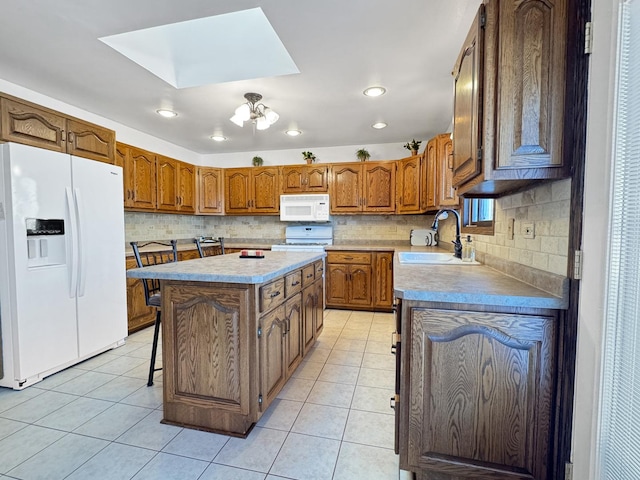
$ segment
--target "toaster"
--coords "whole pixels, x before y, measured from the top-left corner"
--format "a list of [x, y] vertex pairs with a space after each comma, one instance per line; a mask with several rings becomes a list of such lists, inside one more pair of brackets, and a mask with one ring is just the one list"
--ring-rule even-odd
[[436, 230], [430, 229], [412, 229], [410, 236], [410, 242], [412, 246], [436, 246], [438, 243], [438, 235]]

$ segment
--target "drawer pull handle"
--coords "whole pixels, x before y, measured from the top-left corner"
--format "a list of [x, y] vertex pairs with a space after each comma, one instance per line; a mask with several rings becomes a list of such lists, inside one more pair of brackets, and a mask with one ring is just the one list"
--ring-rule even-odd
[[308, 274], [306, 277], [306, 278], [310, 278], [313, 277], [313, 274]]
[[274, 298], [280, 295], [281, 292], [280, 291], [276, 291], [276, 292], [270, 294], [270, 298]]
[[353, 257], [349, 256], [350, 257], [344, 257], [345, 260], [353, 260]]
[[292, 282], [292, 286], [296, 286], [300, 284], [302, 282], [298, 281], [294, 281], [296, 282]]

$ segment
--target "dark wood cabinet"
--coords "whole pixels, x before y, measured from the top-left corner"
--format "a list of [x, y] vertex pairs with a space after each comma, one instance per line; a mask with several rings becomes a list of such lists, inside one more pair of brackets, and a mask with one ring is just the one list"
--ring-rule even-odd
[[454, 70], [456, 82], [454, 109], [454, 183], [458, 188], [458, 193], [470, 196], [498, 196], [529, 185], [536, 181], [565, 178], [570, 175], [570, 157], [563, 149], [564, 128], [572, 128], [565, 119], [567, 76], [567, 55], [568, 1], [527, 0], [519, 2], [491, 0], [482, 6], [468, 36]]
[[156, 184], [156, 157], [153, 153], [131, 146], [117, 142], [117, 149], [116, 164], [122, 163], [123, 168], [124, 194], [124, 209], [147, 211], [156, 209], [156, 198], [157, 193]]
[[419, 479], [457, 480], [463, 478], [488, 479], [522, 479], [551, 480], [554, 395], [556, 386], [558, 319], [555, 311], [452, 305], [402, 301], [402, 348], [400, 391], [399, 447], [401, 468], [416, 472]]
[[20, 143], [65, 153], [81, 157], [113, 164], [116, 158], [115, 147], [116, 143], [114, 131], [17, 98], [12, 97], [4, 94], [0, 94], [0, 140]]
[[293, 372], [301, 362], [304, 354], [303, 333], [302, 293], [298, 293], [286, 300], [285, 307], [285, 314], [287, 325], [285, 350], [286, 368], [286, 377], [290, 377]]
[[[139, 279], [133, 278], [127, 278], [126, 284], [128, 329], [129, 334], [150, 326], [154, 324], [156, 316], [156, 309], [146, 305], [143, 282]], [[138, 268], [134, 257], [131, 257], [126, 257], [126, 269]]]
[[282, 193], [288, 194], [301, 193], [326, 193], [328, 190], [328, 165], [294, 165], [290, 166], [283, 166], [280, 171], [282, 186]]
[[393, 307], [394, 296], [393, 285], [393, 262], [394, 252], [375, 252], [373, 255], [374, 269], [373, 273], [374, 277], [374, 290], [373, 307], [377, 310], [391, 310]]
[[165, 212], [195, 213], [195, 181], [196, 177], [195, 166], [175, 159], [159, 155], [156, 156], [157, 186], [157, 209]]
[[276, 397], [286, 382], [288, 369], [287, 342], [287, 319], [285, 313], [285, 306], [284, 304], [260, 318], [259, 334], [261, 383], [262, 401], [260, 405], [262, 412], [266, 409]]

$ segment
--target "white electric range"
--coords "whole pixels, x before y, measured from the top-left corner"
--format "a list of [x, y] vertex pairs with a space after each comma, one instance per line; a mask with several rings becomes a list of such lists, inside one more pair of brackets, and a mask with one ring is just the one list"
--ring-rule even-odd
[[304, 251], [319, 252], [324, 251], [324, 247], [333, 244], [333, 227], [330, 225], [297, 225], [286, 227], [286, 233], [285, 243], [272, 245], [271, 251]]

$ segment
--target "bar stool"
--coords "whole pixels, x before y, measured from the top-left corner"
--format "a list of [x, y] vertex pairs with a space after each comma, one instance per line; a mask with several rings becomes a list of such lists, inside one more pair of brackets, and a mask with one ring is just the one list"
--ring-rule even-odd
[[[137, 265], [139, 268], [173, 262], [177, 261], [177, 240], [171, 240], [167, 242], [148, 242], [141, 244], [137, 242], [130, 242], [133, 250]], [[162, 368], [155, 368], [158, 339], [161, 320], [161, 298], [160, 281], [157, 279], [141, 279], [144, 287], [145, 299], [146, 305], [156, 308], [156, 316], [149, 373], [147, 386], [152, 386], [154, 373], [156, 371], [162, 370]], [[146, 247], [152, 247], [148, 250], [142, 251], [139, 250]]]
[[[197, 237], [193, 239], [195, 244], [196, 244], [200, 258], [204, 258], [205, 256], [224, 255], [225, 254], [224, 247], [224, 238], [222, 237], [215, 238], [211, 237]], [[206, 255], [204, 249], [202, 248], [206, 248]]]

